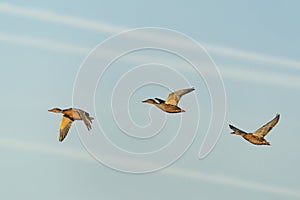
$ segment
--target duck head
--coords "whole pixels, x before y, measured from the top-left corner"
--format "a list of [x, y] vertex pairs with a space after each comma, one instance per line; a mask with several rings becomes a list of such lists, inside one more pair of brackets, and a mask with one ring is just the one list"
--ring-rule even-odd
[[62, 113], [63, 110], [59, 109], [61, 108], [53, 108], [47, 111], [49, 111], [49, 112]]
[[148, 99], [141, 102], [145, 103], [154, 104], [159, 104], [153, 99]]

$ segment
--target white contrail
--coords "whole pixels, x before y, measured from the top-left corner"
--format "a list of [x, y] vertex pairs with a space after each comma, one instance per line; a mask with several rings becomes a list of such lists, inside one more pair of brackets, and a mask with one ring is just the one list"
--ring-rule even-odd
[[262, 183], [233, 177], [227, 176], [221, 175], [223, 174], [218, 174], [206, 173], [197, 171], [187, 170], [171, 167], [167, 169], [162, 172], [168, 174], [178, 177], [187, 179], [191, 179], [203, 181], [212, 183], [217, 184], [215, 183], [220, 184], [228, 186], [230, 186], [238, 188], [254, 190], [272, 194], [275, 195], [279, 195], [293, 197], [300, 197], [300, 191], [296, 189], [293, 189], [285, 187], [267, 184]]
[[284, 67], [287, 67], [296, 69], [300, 69], [300, 61], [277, 56], [268, 55], [254, 52], [246, 51], [244, 50], [227, 47], [223, 47], [221, 46], [204, 43], [205, 48], [210, 52], [217, 55], [228, 56], [243, 60], [247, 60], [252, 61], [266, 63], [273, 65], [280, 65]]
[[[232, 79], [244, 82], [258, 83], [268, 85], [276, 85], [280, 87], [284, 87], [294, 89], [300, 89], [300, 81], [299, 77], [294, 75], [288, 74], [280, 74], [272, 72], [265, 72], [257, 70], [252, 70], [245, 67], [219, 66], [221, 74], [224, 78]], [[50, 50], [72, 54], [76, 54], [87, 55], [91, 48], [84, 46], [78, 46], [71, 44], [69, 44], [54, 40], [32, 38], [32, 37], [0, 33], [0, 42], [33, 47]], [[142, 55], [136, 56], [131, 55], [124, 57], [124, 61], [135, 63], [148, 62], [158, 60], [162, 60], [165, 58], [159, 57], [154, 57], [140, 56]], [[111, 51], [107, 50], [106, 52], [107, 56], [114, 55], [113, 48]], [[166, 60], [165, 62], [170, 64], [174, 62], [173, 66], [177, 66], [177, 62], [170, 60]], [[193, 73], [195, 71], [190, 71]]]
[[[78, 17], [67, 15], [59, 14], [52, 11], [45, 10], [13, 5], [8, 3], [0, 3], [0, 12], [13, 15], [18, 15], [20, 16], [52, 23], [66, 25], [82, 29], [98, 31], [104, 33], [115, 34], [128, 29], [129, 27], [118, 26], [97, 21], [94, 21]], [[204, 45], [210, 53], [225, 56], [232, 57], [238, 59], [251, 60], [253, 61], [267, 63], [272, 65], [276, 65], [298, 69], [300, 69], [300, 61], [287, 58], [269, 55], [237, 49], [232, 48], [228, 47], [204, 43]], [[167, 41], [165, 37], [162, 41], [174, 44], [180, 45], [171, 38]], [[144, 39], [152, 39], [156, 35], [148, 36], [150, 35], [138, 36]]]
[[[158, 172], [159, 173], [186, 179], [192, 179], [206, 182], [214, 184], [219, 184], [238, 188], [254, 190], [272, 194], [275, 195], [280, 195], [288, 197], [300, 197], [300, 190], [279, 186], [266, 184], [258, 182], [227, 176], [220, 174], [215, 174], [203, 172], [187, 169], [175, 167], [172, 166]], [[90, 155], [85, 151], [63, 147], [60, 148], [56, 146], [29, 141], [23, 141], [15, 139], [7, 138], [0, 138], [0, 146], [3, 148], [10, 148], [48, 154], [70, 158], [77, 160], [84, 161], [94, 161]], [[119, 161], [116, 157], [114, 160]], [[126, 164], [131, 162], [123, 162]]]
[[15, 139], [9, 138], [3, 138], [3, 136], [0, 140], [0, 146], [3, 148], [11, 148], [15, 149], [22, 150], [37, 152], [54, 155], [60, 156], [64, 156], [70, 158], [86, 161], [93, 160], [92, 157], [90, 157], [88, 153], [84, 151], [80, 151], [76, 149], [67, 148], [61, 147], [61, 148], [56, 146], [45, 144], [35, 142], [27, 141], [23, 141]]
[[288, 74], [281, 73], [267, 72], [256, 70], [247, 69], [239, 67], [220, 66], [219, 65], [222, 76], [228, 79], [232, 79], [244, 82], [249, 82], [253, 84], [263, 84], [272, 86], [276, 86], [289, 88], [294, 89], [300, 89], [300, 80], [299, 76]]
[[17, 45], [21, 45], [35, 47], [43, 49], [52, 50], [67, 53], [74, 54], [86, 54], [89, 52], [89, 48], [85, 47], [82, 47], [64, 43], [57, 41], [45, 39], [39, 39], [31, 37], [10, 34], [0, 33], [0, 42], [4, 43], [8, 43]]
[[113, 34], [113, 33], [117, 33], [123, 30], [128, 29], [118, 26], [114, 26], [110, 24], [101, 23], [97, 21], [93, 21], [67, 15], [60, 14], [50, 11], [42, 9], [35, 9], [27, 7], [19, 6], [14, 5], [9, 3], [0, 3], [0, 12], [8, 14], [21, 16], [24, 17], [28, 17], [37, 20], [49, 22], [53, 23], [58, 24], [66, 25], [83, 29], [99, 31], [101, 32]]

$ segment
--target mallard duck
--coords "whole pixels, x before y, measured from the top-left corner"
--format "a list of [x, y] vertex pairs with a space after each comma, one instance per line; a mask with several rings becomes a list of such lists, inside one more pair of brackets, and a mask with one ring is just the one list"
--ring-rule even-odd
[[251, 143], [257, 145], [270, 145], [270, 143], [266, 140], [264, 138], [277, 123], [278, 123], [280, 116], [281, 115], [277, 114], [276, 117], [266, 124], [259, 128], [259, 129], [252, 133], [247, 133], [237, 128], [232, 125], [229, 125], [230, 129], [231, 129], [235, 132], [231, 132], [231, 134], [241, 135], [242, 137]]
[[63, 115], [60, 125], [60, 130], [59, 141], [62, 142], [67, 135], [69, 130], [71, 126], [73, 121], [78, 120], [83, 120], [83, 121], [89, 131], [91, 129], [91, 125], [92, 121], [94, 118], [89, 115], [90, 114], [80, 109], [74, 108], [70, 108], [62, 110], [63, 109], [58, 108], [54, 108], [47, 111], [50, 111], [48, 112], [62, 113]]
[[184, 89], [172, 92], [173, 93], [170, 93], [166, 101], [163, 100], [158, 98], [152, 99], [148, 99], [141, 102], [146, 103], [152, 104], [164, 111], [170, 113], [175, 113], [184, 112], [186, 111], [177, 106], [178, 103], [181, 97], [186, 94], [194, 90], [194, 88], [187, 88], [189, 89]]

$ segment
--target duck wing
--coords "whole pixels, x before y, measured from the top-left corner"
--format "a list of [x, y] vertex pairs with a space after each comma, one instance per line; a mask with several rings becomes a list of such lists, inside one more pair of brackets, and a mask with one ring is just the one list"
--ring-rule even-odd
[[262, 138], [269, 133], [270, 130], [278, 123], [280, 116], [281, 115], [277, 114], [276, 117], [266, 124], [264, 125], [253, 133], [254, 136], [260, 137]]
[[154, 98], [160, 103], [165, 103], [165, 101], [159, 98]]
[[70, 128], [72, 124], [73, 121], [75, 121], [66, 115], [63, 115], [60, 125], [60, 130], [59, 141], [62, 142], [67, 135]]
[[168, 98], [165, 102], [165, 104], [169, 104], [172, 105], [177, 106], [178, 103], [181, 97], [186, 94], [194, 90], [194, 88], [187, 88], [189, 89], [184, 89], [176, 91], [173, 92], [169, 94]]
[[230, 129], [231, 129], [235, 132], [237, 132], [247, 134], [246, 132], [238, 128], [237, 128], [234, 126], [230, 124], [229, 125]]
[[89, 113], [86, 112], [82, 110], [78, 109], [78, 112], [80, 116], [87, 128], [89, 131], [91, 128], [91, 124], [92, 122], [90, 116], [89, 118]]

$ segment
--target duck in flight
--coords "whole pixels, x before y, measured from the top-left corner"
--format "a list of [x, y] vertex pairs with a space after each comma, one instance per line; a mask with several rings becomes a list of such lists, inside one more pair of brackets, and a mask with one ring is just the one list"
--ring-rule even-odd
[[254, 132], [252, 133], [247, 133], [237, 128], [232, 125], [229, 125], [230, 129], [231, 129], [234, 131], [230, 133], [232, 134], [241, 135], [242, 137], [251, 143], [257, 145], [270, 145], [270, 143], [266, 140], [264, 138], [278, 122], [281, 115], [277, 114], [276, 117], [269, 122], [264, 125]]
[[83, 121], [89, 131], [91, 129], [91, 125], [92, 121], [94, 118], [89, 115], [90, 114], [80, 109], [74, 108], [70, 108], [62, 110], [63, 109], [58, 108], [54, 108], [47, 111], [57, 113], [62, 113], [63, 115], [60, 125], [60, 130], [59, 141], [62, 142], [67, 135], [69, 130], [71, 126], [73, 121], [78, 120], [83, 120]]
[[177, 106], [178, 103], [181, 97], [186, 94], [193, 91], [195, 89], [193, 88], [187, 88], [189, 89], [184, 89], [172, 92], [173, 93], [170, 93], [166, 101], [158, 98], [152, 99], [148, 99], [141, 102], [146, 103], [152, 104], [164, 111], [170, 113], [175, 113], [184, 112], [186, 111]]

